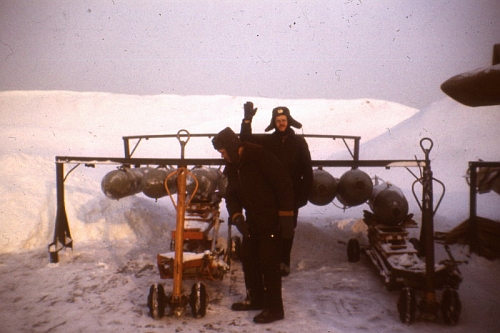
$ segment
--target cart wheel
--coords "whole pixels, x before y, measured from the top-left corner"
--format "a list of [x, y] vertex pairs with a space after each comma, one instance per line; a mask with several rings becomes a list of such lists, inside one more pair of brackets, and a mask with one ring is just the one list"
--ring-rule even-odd
[[448, 325], [457, 325], [458, 321], [461, 311], [461, 304], [458, 293], [455, 289], [448, 288], [444, 290], [441, 305], [441, 309], [443, 317], [444, 322]]
[[348, 261], [351, 262], [358, 262], [360, 259], [360, 247], [359, 242], [356, 238], [352, 238], [348, 240], [347, 249], [347, 253]]
[[414, 321], [416, 314], [417, 305], [416, 298], [414, 290], [410, 287], [405, 287], [401, 290], [397, 305], [400, 318], [401, 322], [408, 325]]
[[164, 291], [163, 285], [158, 284], [151, 285], [148, 297], [148, 302], [147, 302], [151, 317], [155, 319], [159, 319], [163, 317], [165, 313], [166, 304], [167, 302], [167, 298]]
[[191, 308], [192, 314], [194, 318], [201, 318], [205, 316], [208, 303], [208, 298], [205, 285], [202, 283], [196, 282], [198, 283], [193, 284], [190, 295], [189, 302]]

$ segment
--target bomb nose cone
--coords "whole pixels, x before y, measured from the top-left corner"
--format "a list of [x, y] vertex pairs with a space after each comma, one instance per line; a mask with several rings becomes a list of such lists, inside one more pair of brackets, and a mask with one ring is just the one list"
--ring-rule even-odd
[[370, 177], [364, 172], [358, 169], [353, 169], [355, 170], [350, 170], [343, 174], [339, 180], [338, 184], [337, 197], [342, 204], [346, 206], [357, 206], [362, 204], [366, 202], [370, 197], [372, 193], [373, 187], [373, 183]]
[[382, 224], [394, 226], [398, 225], [405, 221], [409, 211], [408, 202], [401, 189], [389, 183], [383, 183], [374, 187], [372, 196], [369, 201], [369, 205], [372, 211], [375, 215], [378, 221]]
[[337, 180], [329, 173], [321, 169], [314, 169], [313, 172], [313, 182], [311, 191], [308, 199], [312, 204], [320, 206], [326, 205], [332, 202], [336, 196], [337, 190]]
[[101, 182], [101, 188], [104, 194], [109, 198], [117, 200], [127, 196], [133, 195], [140, 192], [142, 187], [141, 182], [142, 178], [147, 171], [143, 168], [129, 169], [131, 168], [124, 168], [122, 169], [114, 170], [110, 172], [104, 176]]

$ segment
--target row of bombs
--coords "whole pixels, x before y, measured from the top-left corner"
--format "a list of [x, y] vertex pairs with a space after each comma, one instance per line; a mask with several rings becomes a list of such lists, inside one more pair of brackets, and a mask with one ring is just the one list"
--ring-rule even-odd
[[377, 221], [383, 224], [392, 226], [399, 225], [407, 219], [409, 208], [408, 202], [404, 194], [401, 189], [389, 182], [379, 182], [380, 180], [376, 178], [374, 184], [370, 176], [361, 170], [357, 169], [352, 169], [346, 172], [338, 179], [320, 168], [313, 171], [313, 187], [309, 199], [310, 203], [320, 206], [329, 204], [336, 198], [345, 207], [351, 207], [358, 206], [367, 202]]
[[[388, 182], [374, 183], [368, 174], [358, 169], [352, 169], [346, 172], [338, 179], [321, 168], [313, 170], [313, 185], [309, 197], [309, 202], [318, 206], [322, 206], [332, 203], [335, 198], [345, 207], [354, 207], [368, 202], [370, 208], [377, 219], [387, 225], [397, 225], [403, 222], [408, 214], [408, 203], [401, 189]], [[142, 192], [148, 197], [156, 199], [177, 193], [177, 169], [170, 167], [150, 168], [152, 167], [130, 168], [123, 167], [105, 174], [101, 183], [101, 189], [106, 196], [116, 200]], [[190, 169], [186, 178], [186, 193], [190, 196], [194, 194], [201, 198], [209, 198], [213, 193], [218, 192], [220, 196], [224, 197], [227, 180], [222, 174], [219, 168], [202, 167]]]
[[[170, 193], [171, 195], [177, 193], [177, 173], [178, 169], [170, 167], [150, 168], [152, 167], [129, 168], [123, 167], [106, 174], [101, 181], [101, 188], [104, 194], [109, 198], [118, 200], [119, 199], [142, 192], [148, 197], [156, 199], [166, 196]], [[214, 193], [218, 191], [222, 196], [227, 185], [226, 179], [218, 168], [200, 167], [196, 167], [188, 172], [186, 179], [186, 189], [187, 195], [196, 195], [202, 198], [208, 198]]]

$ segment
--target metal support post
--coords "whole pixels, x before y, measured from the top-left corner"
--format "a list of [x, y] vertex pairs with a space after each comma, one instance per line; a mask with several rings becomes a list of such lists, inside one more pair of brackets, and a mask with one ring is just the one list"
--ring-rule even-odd
[[59, 261], [58, 256], [58, 252], [62, 249], [66, 247], [73, 249], [73, 246], [65, 207], [64, 194], [64, 190], [63, 163], [56, 163], [56, 181], [57, 203], [57, 210], [55, 224], [53, 242], [48, 247], [50, 263], [56, 263]]

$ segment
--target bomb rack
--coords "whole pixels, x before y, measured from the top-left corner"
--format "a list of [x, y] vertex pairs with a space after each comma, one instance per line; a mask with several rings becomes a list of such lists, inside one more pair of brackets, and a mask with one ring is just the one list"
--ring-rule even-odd
[[[199, 134], [192, 134], [183, 129], [176, 134], [131, 136], [122, 137], [124, 144], [124, 157], [95, 157], [73, 156], [55, 156], [56, 178], [56, 203], [57, 207], [54, 230], [53, 241], [48, 245], [49, 259], [51, 263], [58, 263], [58, 252], [67, 248], [73, 249], [73, 242], [65, 207], [65, 193], [64, 184], [66, 179], [73, 170], [82, 165], [86, 167], [94, 167], [98, 165], [120, 165], [124, 167], [137, 167], [154, 165], [159, 166], [175, 165], [196, 166], [220, 166], [225, 165], [225, 160], [217, 158], [185, 158], [183, 148], [180, 158], [136, 158], [132, 157], [141, 142], [152, 139], [170, 139], [175, 138], [180, 139], [184, 137], [212, 139], [215, 133]], [[349, 167], [355, 169], [363, 167], [382, 167], [388, 169], [392, 167], [425, 167], [428, 163], [424, 160], [360, 160], [360, 136], [332, 135], [301, 134], [306, 138], [333, 140], [342, 140], [353, 159], [347, 160], [312, 160], [312, 166], [317, 167]], [[65, 164], [74, 166], [65, 174], [64, 168]], [[136, 141], [132, 149], [132, 141]]]

